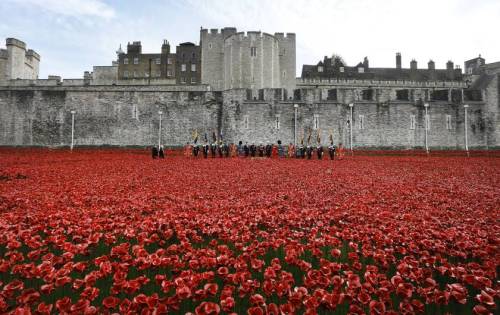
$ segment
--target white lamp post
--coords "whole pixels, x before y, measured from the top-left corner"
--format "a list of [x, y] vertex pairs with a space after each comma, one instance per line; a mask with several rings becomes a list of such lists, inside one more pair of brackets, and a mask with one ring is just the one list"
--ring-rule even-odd
[[162, 116], [163, 112], [160, 110], [159, 112], [158, 110], [159, 118], [159, 123], [158, 140], [158, 149], [160, 149], [161, 145], [161, 134], [162, 120]]
[[75, 119], [74, 121], [76, 111], [75, 110], [71, 110], [70, 112], [72, 116], [72, 120], [71, 135], [71, 144], [70, 149], [72, 152], [74, 145], [74, 123]]
[[297, 144], [297, 123], [298, 109], [299, 105], [298, 104], [294, 104], [294, 146], [298, 145]]
[[465, 104], [464, 107], [464, 115], [465, 120], [464, 124], [465, 138], [465, 148], [467, 155], [468, 156], [469, 156], [468, 141], [468, 109], [469, 105], [467, 104]]
[[426, 153], [429, 154], [428, 141], [428, 133], [429, 123], [428, 110], [429, 104], [427, 103], [424, 104], [425, 110], [425, 143]]
[[349, 104], [350, 110], [350, 124], [349, 122], [350, 128], [350, 145], [351, 155], [353, 152], [353, 118], [353, 108], [354, 104], [352, 103]]

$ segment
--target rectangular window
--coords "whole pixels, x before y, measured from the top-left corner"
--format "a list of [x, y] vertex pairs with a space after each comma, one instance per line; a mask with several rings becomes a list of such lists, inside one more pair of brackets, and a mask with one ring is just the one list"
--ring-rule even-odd
[[397, 100], [404, 101], [408, 101], [409, 99], [409, 91], [408, 89], [404, 89], [402, 90], [397, 90], [396, 93]]
[[129, 76], [129, 71], [125, 70], [123, 73], [123, 76], [126, 78], [130, 77]]
[[287, 78], [286, 77], [286, 71], [283, 71], [282, 76], [283, 79]]
[[134, 57], [133, 61], [135, 65], [139, 64], [139, 58], [138, 57]]
[[358, 67], [358, 73], [364, 73], [364, 68], [362, 67]]
[[156, 58], [155, 63], [158, 65], [162, 64], [161, 63], [161, 59], [160, 58]]
[[244, 129], [249, 129], [249, 117], [248, 115], [244, 115], [243, 117], [243, 121]]
[[329, 89], [328, 92], [327, 100], [332, 101], [336, 101], [337, 99], [337, 89]]
[[339, 70], [342, 74], [344, 71], [344, 67], [340, 67]]
[[359, 115], [359, 124], [358, 126], [360, 130], [365, 129], [364, 122], [364, 115]]
[[161, 71], [157, 71], [156, 76], [157, 77], [161, 77]]
[[129, 59], [128, 58], [124, 58], [123, 60], [123, 64], [127, 64], [125, 65], [129, 64]]
[[138, 121], [139, 117], [139, 113], [137, 105], [134, 104], [133, 106], [132, 113], [132, 117], [133, 119], [137, 119]]
[[410, 115], [410, 128], [411, 130], [415, 130], [416, 128], [416, 119], [415, 115]]
[[191, 64], [191, 70], [192, 72], [196, 72], [196, 64]]
[[184, 72], [186, 71], [186, 64], [181, 64], [181, 71]]
[[257, 55], [257, 51], [256, 49], [258, 48], [254, 47], [249, 48], [251, 49], [250, 54], [253, 58], [254, 57]]
[[139, 76], [137, 71], [134, 71], [134, 77], [137, 78]]
[[433, 90], [431, 94], [431, 100], [434, 101], [448, 101], [448, 90]]
[[196, 81], [197, 83], [196, 78], [192, 77], [194, 78], [191, 78], [191, 83], [196, 83]]
[[275, 118], [275, 129], [279, 130], [280, 128], [280, 115], [276, 115]]
[[446, 128], [447, 130], [451, 130], [452, 128], [451, 115], [446, 115]]
[[184, 84], [186, 83], [186, 81], [185, 77], [181, 77], [181, 83]]
[[317, 68], [318, 72], [322, 73], [323, 71], [323, 66], [318, 66]]
[[366, 89], [362, 91], [362, 100], [370, 101], [373, 100], [373, 89]]
[[319, 115], [317, 114], [316, 113], [313, 117], [313, 129], [315, 130], [319, 129]]
[[168, 65], [172, 64], [172, 59], [171, 58], [167, 58], [167, 64], [170, 64]]
[[172, 71], [171, 70], [167, 70], [167, 76], [170, 77], [172, 76]]
[[425, 128], [428, 130], [430, 130], [431, 126], [430, 125], [430, 115], [428, 114], [426, 115], [425, 116]]
[[208, 48], [211, 49], [212, 49], [212, 43], [209, 43]]

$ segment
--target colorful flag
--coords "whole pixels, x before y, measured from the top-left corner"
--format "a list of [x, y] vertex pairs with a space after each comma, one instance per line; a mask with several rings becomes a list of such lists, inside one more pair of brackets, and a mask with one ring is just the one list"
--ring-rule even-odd
[[193, 140], [194, 144], [196, 144], [198, 140], [199, 134], [198, 136], [198, 132], [196, 129], [193, 134]]

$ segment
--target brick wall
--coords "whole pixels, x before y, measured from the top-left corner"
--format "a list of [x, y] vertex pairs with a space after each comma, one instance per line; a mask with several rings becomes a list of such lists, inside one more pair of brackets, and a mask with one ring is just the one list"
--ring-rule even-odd
[[[0, 88], [0, 146], [68, 146], [71, 139], [71, 110], [75, 110], [75, 145], [128, 145], [147, 146], [157, 143], [159, 118], [158, 111], [162, 109], [163, 143], [170, 145], [182, 145], [191, 139], [192, 132], [197, 129], [202, 138], [204, 133], [222, 132], [226, 141], [235, 142], [240, 140], [257, 143], [275, 142], [279, 139], [286, 143], [292, 142], [294, 134], [294, 104], [298, 104], [297, 135], [307, 137], [309, 129], [314, 129], [314, 121], [317, 116], [323, 145], [328, 143], [328, 135], [332, 131], [335, 143], [342, 142], [349, 147], [350, 129], [347, 121], [351, 118], [348, 102], [359, 90], [349, 89], [338, 95], [345, 95], [337, 101], [319, 100], [319, 95], [324, 93], [318, 89], [303, 89], [301, 100], [283, 102], [274, 89], [263, 89], [261, 100], [249, 100], [245, 89], [230, 90], [222, 93], [206, 92], [206, 87], [184, 87], [152, 86], [80, 87], [49, 86], [45, 87], [20, 87]], [[353, 108], [353, 141], [355, 148], [422, 148], [425, 142], [424, 107], [413, 102], [402, 102], [378, 103], [374, 101], [356, 101]], [[462, 105], [455, 105], [444, 102], [431, 102], [429, 109], [430, 118], [429, 143], [431, 148], [461, 149], [464, 145], [464, 110]], [[497, 100], [485, 103], [471, 103], [468, 112], [469, 148], [499, 148], [498, 111], [499, 105]], [[488, 91], [488, 99], [498, 92], [498, 77]], [[317, 130], [312, 130], [312, 144], [316, 143]], [[409, 128], [412, 114], [415, 118], [415, 129]], [[360, 115], [364, 116], [364, 129], [360, 129]], [[451, 125], [447, 126], [447, 114], [451, 119]]]

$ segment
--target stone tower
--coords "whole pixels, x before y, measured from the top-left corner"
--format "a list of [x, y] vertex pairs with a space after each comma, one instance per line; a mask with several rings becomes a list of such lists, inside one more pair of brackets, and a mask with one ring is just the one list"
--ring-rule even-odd
[[6, 49], [0, 49], [0, 80], [23, 79], [38, 79], [39, 69], [40, 55], [33, 50], [26, 50], [26, 44], [18, 39], [12, 38], [6, 38]]

